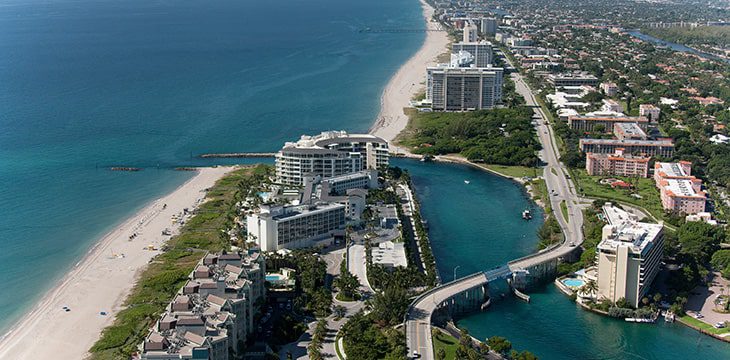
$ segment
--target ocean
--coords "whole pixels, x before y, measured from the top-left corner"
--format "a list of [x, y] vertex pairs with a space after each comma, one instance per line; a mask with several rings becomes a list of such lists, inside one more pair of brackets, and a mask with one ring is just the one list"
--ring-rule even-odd
[[[183, 183], [191, 174], [170, 170], [176, 166], [213, 164], [195, 157], [205, 152], [273, 151], [302, 135], [333, 129], [367, 132], [379, 110], [380, 95], [389, 78], [417, 50], [426, 35], [422, 33], [372, 33], [359, 31], [366, 28], [424, 28], [419, 5], [416, 0], [294, 0], [279, 2], [256, 0], [182, 1], [42, 0], [9, 0], [0, 5], [0, 206], [0, 282], [5, 290], [0, 292], [0, 330], [6, 329], [82, 258], [97, 239], [147, 204]], [[140, 172], [112, 172], [110, 166], [144, 167]]]

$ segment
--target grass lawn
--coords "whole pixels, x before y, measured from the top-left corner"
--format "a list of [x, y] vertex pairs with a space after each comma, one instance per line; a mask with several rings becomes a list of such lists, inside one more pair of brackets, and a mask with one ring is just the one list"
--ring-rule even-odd
[[490, 164], [484, 164], [486, 165], [481, 165], [495, 172], [508, 176], [517, 178], [528, 177], [534, 178], [538, 176], [539, 169], [538, 168], [519, 166], [494, 165]]
[[[652, 178], [629, 178], [610, 176], [589, 176], [584, 169], [572, 169], [573, 179], [576, 183], [579, 192], [588, 197], [597, 198], [608, 200], [616, 200], [641, 207], [647, 210], [652, 215], [658, 219], [665, 219], [665, 214], [661, 204], [660, 194]], [[615, 189], [608, 185], [600, 184], [600, 180], [606, 178], [613, 178], [621, 180], [634, 185], [635, 189], [629, 190], [617, 188]], [[640, 199], [631, 195], [635, 193], [641, 195]]]
[[444, 333], [439, 331], [433, 338], [434, 354], [438, 353], [439, 349], [444, 349], [446, 353], [446, 359], [456, 359], [456, 351], [459, 345], [458, 340], [450, 335]]
[[570, 220], [567, 207], [565, 200], [562, 200], [560, 204], [561, 211], [566, 221], [569, 222]]
[[706, 323], [687, 315], [686, 315], [679, 318], [682, 322], [699, 328], [706, 332], [711, 333], [717, 335], [725, 334], [730, 332], [730, 329], [726, 328], [718, 329], [711, 325]]
[[552, 212], [548, 191], [544, 179], [531, 180], [530, 183], [532, 186], [532, 190], [535, 198], [540, 199], [545, 207], [546, 214]]

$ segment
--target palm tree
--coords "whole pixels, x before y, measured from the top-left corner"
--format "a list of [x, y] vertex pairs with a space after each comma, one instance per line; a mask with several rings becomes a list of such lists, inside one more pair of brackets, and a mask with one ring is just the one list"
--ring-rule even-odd
[[580, 288], [580, 292], [582, 292], [589, 295], [595, 294], [598, 290], [598, 286], [596, 282], [592, 279], [587, 282]]

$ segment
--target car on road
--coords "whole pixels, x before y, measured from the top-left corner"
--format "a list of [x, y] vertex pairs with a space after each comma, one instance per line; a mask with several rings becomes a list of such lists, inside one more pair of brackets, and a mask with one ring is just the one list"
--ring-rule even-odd
[[725, 328], [725, 323], [723, 322], [716, 322], [718, 323], [714, 324], [714, 327], [719, 329], [724, 328]]
[[693, 316], [697, 319], [701, 319], [705, 317], [701, 314], [701, 313], [697, 313]]
[[420, 358], [420, 354], [415, 350], [413, 352], [413, 357], [414, 359], [419, 358]]

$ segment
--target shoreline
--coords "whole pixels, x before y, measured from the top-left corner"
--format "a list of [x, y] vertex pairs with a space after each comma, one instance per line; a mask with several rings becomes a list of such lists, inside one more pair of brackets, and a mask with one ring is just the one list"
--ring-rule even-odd
[[[86, 357], [91, 346], [97, 341], [102, 330], [112, 323], [141, 272], [159, 251], [169, 237], [162, 235], [162, 231], [169, 228], [174, 236], [178, 232], [180, 225], [172, 225], [170, 218], [174, 215], [182, 212], [184, 208], [193, 209], [205, 199], [207, 189], [234, 168], [230, 167], [199, 168], [195, 175], [171, 192], [146, 204], [142, 209], [97, 240], [80, 260], [33, 305], [30, 311], [25, 314], [0, 337], [0, 358], [27, 359], [49, 358], [80, 359]], [[63, 306], [69, 307], [70, 311], [64, 311]], [[130, 235], [139, 234], [130, 240]], [[150, 244], [155, 250], [147, 249]]]
[[[389, 80], [381, 95], [380, 104], [380, 110], [368, 133], [384, 138], [389, 144], [392, 150], [400, 150], [393, 140], [404, 130], [408, 123], [408, 117], [404, 112], [404, 108], [408, 107], [411, 100], [417, 93], [423, 89], [426, 76], [426, 67], [436, 64], [436, 58], [446, 50], [449, 43], [448, 34], [444, 31], [427, 31], [423, 43], [416, 53], [407, 60]], [[423, 18], [426, 22], [426, 29], [437, 30], [441, 29], [441, 24], [431, 21], [435, 11], [425, 0], [420, 0]]]

